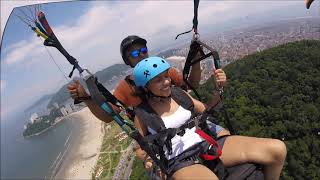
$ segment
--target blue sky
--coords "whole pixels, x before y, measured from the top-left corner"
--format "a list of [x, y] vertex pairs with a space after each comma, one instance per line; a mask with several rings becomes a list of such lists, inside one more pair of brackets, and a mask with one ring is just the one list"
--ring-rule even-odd
[[[81, 66], [85, 67], [94, 72], [116, 63], [122, 63], [119, 48], [121, 40], [128, 35], [135, 34], [145, 37], [148, 41], [148, 45], [151, 50], [165, 48], [171, 44], [175, 43], [174, 38], [176, 34], [191, 28], [193, 15], [193, 1], [92, 1], [73, 1], [69, 2], [49, 3], [41, 6], [53, 30], [66, 50], [79, 61]], [[51, 59], [47, 52], [48, 50], [67, 76], [72, 68], [61, 54], [54, 48], [43, 46], [41, 41], [27, 26], [14, 16], [10, 16], [4, 34], [2, 34], [4, 25], [1, 24], [1, 33], [3, 37], [1, 51], [1, 120], [9, 114], [22, 110], [45, 94], [53, 93], [66, 83], [67, 81]], [[295, 18], [307, 16], [319, 16], [319, 2], [315, 2], [310, 10], [306, 10], [303, 0], [299, 1], [201, 1], [199, 8], [199, 31], [206, 32], [214, 26], [232, 23], [236, 24], [240, 17], [248, 17], [248, 24], [252, 23], [281, 20], [287, 18]], [[4, 18], [11, 12], [12, 7], [23, 5], [29, 1], [1, 1], [1, 23], [6, 22]], [[22, 15], [19, 11], [15, 9], [16, 13]]]

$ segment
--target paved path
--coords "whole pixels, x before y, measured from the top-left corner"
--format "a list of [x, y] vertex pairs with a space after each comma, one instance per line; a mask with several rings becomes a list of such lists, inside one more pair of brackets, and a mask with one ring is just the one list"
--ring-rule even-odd
[[[120, 160], [118, 166], [117, 166], [112, 179], [115, 180], [124, 179], [124, 176], [129, 174], [131, 173], [127, 172], [131, 170], [127, 167], [130, 166], [130, 162], [134, 159], [133, 154], [134, 141], [132, 141], [132, 142], [125, 151], [120, 158]], [[131, 162], [131, 167], [132, 167], [132, 163]], [[130, 158], [130, 161], [129, 160]]]

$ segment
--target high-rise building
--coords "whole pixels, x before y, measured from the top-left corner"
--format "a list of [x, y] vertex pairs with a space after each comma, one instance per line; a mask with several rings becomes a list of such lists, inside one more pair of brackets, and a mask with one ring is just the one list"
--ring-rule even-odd
[[53, 103], [53, 106], [58, 109], [59, 107], [58, 103], [54, 102], [56, 103]]
[[37, 113], [33, 113], [30, 118], [30, 122], [33, 123], [34, 123], [35, 120], [39, 117]]

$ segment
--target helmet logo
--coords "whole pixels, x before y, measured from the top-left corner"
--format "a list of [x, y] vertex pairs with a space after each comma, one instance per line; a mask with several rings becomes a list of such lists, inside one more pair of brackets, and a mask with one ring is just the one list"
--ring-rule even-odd
[[149, 74], [149, 70], [145, 70], [144, 73], [144, 74], [147, 79], [147, 76], [151, 75]]

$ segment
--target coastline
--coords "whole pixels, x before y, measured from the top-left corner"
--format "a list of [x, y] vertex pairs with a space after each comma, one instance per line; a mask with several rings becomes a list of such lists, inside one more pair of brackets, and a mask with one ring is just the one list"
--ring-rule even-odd
[[58, 121], [54, 123], [50, 126], [48, 128], [44, 129], [41, 131], [37, 133], [31, 135], [25, 136], [22, 137], [24, 138], [30, 138], [31, 137], [40, 135], [44, 133], [50, 129], [55, 127], [57, 124], [61, 122], [65, 119], [66, 119], [67, 116], [62, 116], [64, 117], [60, 117]]
[[79, 111], [71, 114], [66, 117], [71, 120], [75, 121], [79, 126], [81, 133], [80, 137], [77, 138], [72, 146], [63, 159], [59, 167], [57, 172], [53, 178], [56, 179], [92, 179], [92, 173], [98, 159], [98, 155], [101, 147], [104, 134], [103, 128], [104, 124], [103, 122], [99, 120], [90, 112], [89, 108], [86, 107]]

